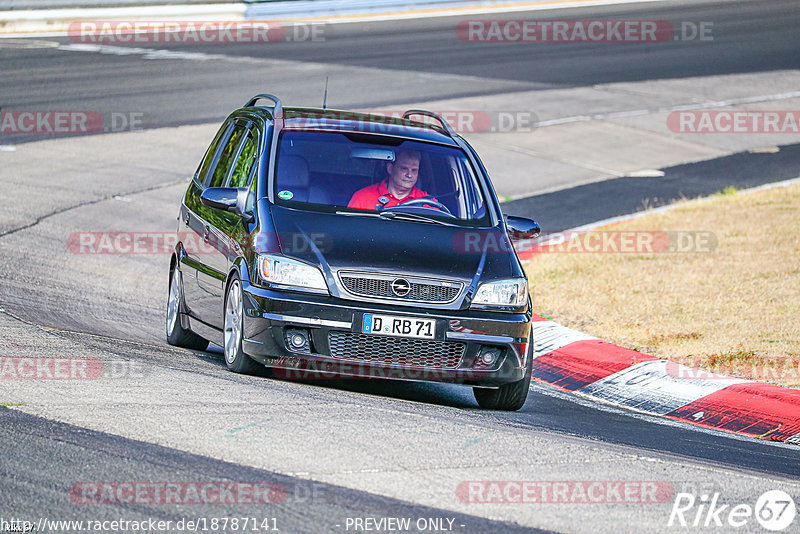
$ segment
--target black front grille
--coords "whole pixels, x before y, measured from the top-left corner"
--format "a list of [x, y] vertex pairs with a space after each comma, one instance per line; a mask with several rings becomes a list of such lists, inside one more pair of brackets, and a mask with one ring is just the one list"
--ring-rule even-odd
[[346, 289], [351, 293], [356, 295], [374, 297], [387, 297], [414, 301], [446, 303], [455, 300], [461, 288], [460, 283], [448, 286], [432, 283], [426, 283], [418, 281], [409, 281], [411, 289], [409, 293], [401, 297], [393, 292], [391, 286], [393, 279], [360, 275], [346, 275], [342, 274], [340, 278]]
[[328, 338], [330, 349], [330, 355], [335, 358], [364, 362], [406, 367], [416, 367], [438, 369], [454, 369], [458, 367], [466, 347], [465, 343], [402, 338], [385, 337], [377, 335], [343, 332], [330, 332]]

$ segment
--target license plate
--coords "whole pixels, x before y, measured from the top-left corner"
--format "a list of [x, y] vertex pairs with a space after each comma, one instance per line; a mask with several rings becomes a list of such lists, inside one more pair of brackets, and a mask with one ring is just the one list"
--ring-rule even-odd
[[362, 328], [363, 333], [427, 339], [435, 339], [435, 319], [424, 319], [372, 314], [364, 314]]

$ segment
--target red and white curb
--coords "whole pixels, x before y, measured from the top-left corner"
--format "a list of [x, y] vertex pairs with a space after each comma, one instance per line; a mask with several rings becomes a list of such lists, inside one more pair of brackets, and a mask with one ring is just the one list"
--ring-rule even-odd
[[[532, 378], [587, 397], [649, 414], [720, 430], [769, 440], [800, 444], [800, 390], [718, 375], [664, 360], [600, 340], [534, 314], [533, 323], [535, 346]], [[572, 229], [572, 232], [592, 230], [675, 208], [674, 203], [653, 210], [611, 218]], [[798, 184], [799, 177], [739, 191], [745, 193]], [[552, 245], [548, 240], [518, 254], [523, 261], [531, 261], [540, 250]], [[708, 197], [692, 201], [705, 202]]]
[[664, 360], [600, 340], [534, 315], [533, 329], [535, 345], [532, 379], [598, 400], [653, 415], [762, 439], [800, 444], [800, 390], [716, 375]]

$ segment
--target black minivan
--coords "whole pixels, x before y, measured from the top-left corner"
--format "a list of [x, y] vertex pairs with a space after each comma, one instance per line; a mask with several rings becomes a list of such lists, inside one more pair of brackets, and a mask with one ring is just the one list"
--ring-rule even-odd
[[210, 341], [222, 345], [227, 368], [240, 374], [265, 365], [279, 376], [302, 379], [356, 377], [449, 382], [472, 386], [480, 407], [516, 411], [525, 403], [530, 384], [533, 354], [530, 300], [526, 276], [510, 240], [537, 237], [540, 227], [532, 220], [502, 215], [495, 192], [477, 153], [440, 116], [424, 110], [408, 110], [401, 118], [315, 108], [284, 108], [276, 96], [261, 94], [230, 115], [215, 136], [186, 191], [179, 212], [179, 241], [172, 254], [166, 327], [169, 344], [203, 350]]

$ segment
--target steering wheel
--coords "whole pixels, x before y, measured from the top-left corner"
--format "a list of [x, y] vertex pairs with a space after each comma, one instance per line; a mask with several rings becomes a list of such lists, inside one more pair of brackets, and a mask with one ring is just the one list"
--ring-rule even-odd
[[429, 196], [425, 196], [407, 201], [400, 204], [395, 208], [406, 207], [420, 206], [424, 207], [426, 205], [433, 206], [449, 215], [453, 216], [450, 211], [445, 205]]

